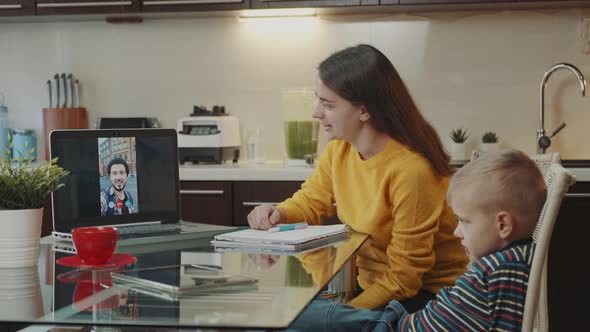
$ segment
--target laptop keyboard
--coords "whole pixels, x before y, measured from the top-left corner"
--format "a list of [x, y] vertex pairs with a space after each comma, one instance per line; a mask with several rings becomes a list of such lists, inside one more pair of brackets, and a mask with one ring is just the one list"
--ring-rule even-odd
[[144, 234], [175, 231], [181, 229], [181, 224], [155, 224], [153, 225], [146, 225], [136, 226], [122, 227], [118, 228], [118, 234], [122, 235], [133, 234]]

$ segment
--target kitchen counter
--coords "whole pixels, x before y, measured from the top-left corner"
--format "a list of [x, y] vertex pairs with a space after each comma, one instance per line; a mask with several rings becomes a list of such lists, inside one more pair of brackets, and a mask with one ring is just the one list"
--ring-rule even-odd
[[197, 165], [180, 165], [180, 180], [183, 181], [305, 181], [313, 171], [313, 167], [302, 166], [286, 167], [282, 161], [268, 161], [263, 164], [253, 164], [245, 162], [241, 162], [236, 164], [230, 163], [226, 163], [217, 165], [213, 164]]
[[[236, 164], [228, 163], [221, 164], [193, 165], [180, 165], [180, 180], [183, 181], [304, 181], [312, 173], [313, 168], [305, 166], [286, 167], [282, 161], [268, 161], [263, 164], [252, 164], [245, 162], [241, 162]], [[590, 182], [590, 167], [577, 167], [580, 165], [569, 165], [564, 161], [566, 168], [575, 174], [578, 182]]]

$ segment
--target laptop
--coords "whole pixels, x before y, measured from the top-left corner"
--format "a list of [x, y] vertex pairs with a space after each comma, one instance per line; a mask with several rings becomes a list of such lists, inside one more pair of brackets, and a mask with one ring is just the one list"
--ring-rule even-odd
[[50, 133], [50, 158], [58, 158], [57, 164], [71, 173], [62, 180], [65, 186], [52, 193], [53, 215], [53, 239], [71, 242], [71, 230], [78, 227], [97, 226], [116, 226], [119, 231], [118, 244], [127, 245], [208, 237], [235, 229], [231, 227], [181, 221], [177, 135], [175, 129], [111, 129], [107, 130], [55, 130]]

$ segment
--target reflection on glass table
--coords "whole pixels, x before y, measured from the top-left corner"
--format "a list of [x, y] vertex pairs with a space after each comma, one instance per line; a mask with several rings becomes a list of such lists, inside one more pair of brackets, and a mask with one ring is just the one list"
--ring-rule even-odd
[[[261, 254], [242, 252], [214, 253], [208, 239], [121, 247], [116, 251], [137, 256], [137, 263], [110, 270], [80, 270], [55, 264], [56, 260], [68, 254], [53, 251], [51, 243], [46, 240], [42, 241], [38, 270], [38, 276], [37, 283], [32, 279], [37, 296], [32, 301], [39, 304], [37, 309], [19, 317], [0, 311], [0, 321], [58, 325], [127, 326], [150, 326], [192, 328], [279, 329], [287, 327], [308, 304], [315, 297], [322, 291], [336, 293], [345, 298], [347, 288], [355, 284], [351, 264], [355, 253], [366, 239], [366, 235], [351, 232], [347, 240], [325, 247], [298, 254]], [[225, 274], [243, 276], [258, 280], [255, 284], [206, 289], [182, 296], [162, 296], [162, 292], [150, 292], [132, 285], [113, 282], [110, 272], [184, 264], [200, 266], [221, 271]], [[155, 275], [163, 283], [172, 283], [180, 279], [181, 274], [172, 272]]]

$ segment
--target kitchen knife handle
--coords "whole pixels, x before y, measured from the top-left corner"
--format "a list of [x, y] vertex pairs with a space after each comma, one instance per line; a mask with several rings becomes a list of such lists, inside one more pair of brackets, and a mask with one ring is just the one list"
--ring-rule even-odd
[[52, 89], [51, 79], [47, 81], [49, 96], [49, 108], [52, 108], [53, 106]]
[[68, 98], [69, 103], [68, 107], [74, 107], [74, 93], [73, 80], [73, 76], [70, 72], [70, 74], [66, 75], [66, 79]]
[[65, 73], [62, 73], [61, 78], [63, 86], [63, 91], [64, 97], [63, 108], [69, 107], [68, 106], [68, 88], [67, 81]]
[[133, 1], [105, 1], [103, 2], [82, 2], [60, 3], [38, 3], [37, 6], [39, 8], [57, 8], [78, 7], [95, 7], [118, 6], [131, 6]]
[[0, 5], [0, 9], [22, 9], [22, 4], [11, 4], [9, 5]]
[[56, 100], [55, 107], [58, 108], [60, 107], [60, 83], [59, 76], [54, 76], [55, 81], [56, 95]]
[[80, 103], [79, 86], [79, 80], [76, 79], [74, 83], [74, 90], [75, 102], [74, 107], [80, 107]]

